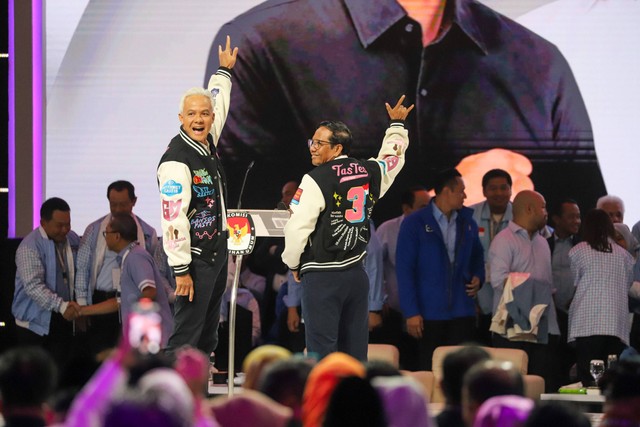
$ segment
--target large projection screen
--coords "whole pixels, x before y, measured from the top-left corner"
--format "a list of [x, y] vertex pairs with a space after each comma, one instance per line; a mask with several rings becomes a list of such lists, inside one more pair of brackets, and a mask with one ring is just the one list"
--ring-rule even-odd
[[[159, 230], [160, 213], [155, 172], [159, 158], [178, 128], [178, 101], [186, 88], [202, 85], [207, 58], [213, 37], [223, 24], [260, 2], [256, 0], [187, 0], [179, 2], [163, 0], [46, 0], [45, 6], [46, 105], [44, 181], [45, 197], [59, 196], [71, 204], [73, 227], [80, 234], [89, 223], [107, 212], [106, 187], [113, 180], [126, 179], [135, 184], [138, 200], [134, 211]], [[487, 5], [519, 22], [558, 46], [571, 65], [591, 119], [598, 158], [608, 191], [623, 198], [627, 209], [625, 222], [631, 226], [640, 218], [640, 199], [634, 190], [640, 178], [636, 157], [640, 122], [637, 117], [637, 101], [640, 97], [640, 54], [632, 48], [640, 39], [640, 2], [632, 0], [599, 1], [595, 0], [483, 0]]]

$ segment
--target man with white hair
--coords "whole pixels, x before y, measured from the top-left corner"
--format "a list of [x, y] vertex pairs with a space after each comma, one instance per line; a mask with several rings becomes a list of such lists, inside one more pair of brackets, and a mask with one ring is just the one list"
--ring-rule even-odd
[[227, 37], [225, 50], [219, 45], [220, 67], [209, 81], [208, 90], [201, 88], [192, 88], [183, 95], [178, 116], [182, 125], [179, 134], [172, 139], [158, 166], [157, 175], [161, 198], [163, 246], [176, 279], [176, 299], [174, 305], [174, 330], [166, 348], [171, 352], [184, 345], [191, 345], [209, 354], [217, 347], [217, 329], [219, 320], [221, 299], [225, 289], [227, 267], [227, 241], [226, 212], [224, 199], [226, 188], [225, 175], [216, 152], [217, 143], [228, 113], [231, 88], [231, 70], [236, 62], [238, 48], [231, 49], [231, 38]]
[[619, 197], [614, 195], [606, 195], [599, 198], [597, 202], [596, 207], [598, 209], [604, 210], [609, 216], [614, 224], [617, 223], [624, 223], [624, 218], [625, 208], [623, 200]]

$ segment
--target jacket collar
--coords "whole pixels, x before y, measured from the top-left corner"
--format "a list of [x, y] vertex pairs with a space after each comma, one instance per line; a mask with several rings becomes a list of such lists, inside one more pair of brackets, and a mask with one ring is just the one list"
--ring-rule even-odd
[[[180, 138], [190, 147], [197, 152], [200, 156], [208, 156], [212, 153], [204, 147], [201, 143], [191, 139], [181, 125], [179, 133]], [[207, 140], [209, 143], [209, 147], [210, 147], [212, 140], [211, 135], [207, 135]]]

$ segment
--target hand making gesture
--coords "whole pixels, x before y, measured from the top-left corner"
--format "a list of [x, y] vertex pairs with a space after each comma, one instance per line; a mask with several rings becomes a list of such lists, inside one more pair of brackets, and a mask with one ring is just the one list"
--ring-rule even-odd
[[219, 45], [219, 58], [220, 66], [225, 67], [231, 69], [233, 68], [236, 62], [238, 51], [238, 47], [235, 47], [232, 51], [231, 46], [230, 36], [227, 36], [226, 41], [226, 46], [224, 50], [223, 50], [221, 45]]
[[402, 105], [406, 95], [402, 95], [395, 106], [393, 108], [387, 103], [385, 103], [386, 108], [388, 113], [391, 120], [405, 120], [409, 113], [414, 107], [414, 105], [407, 107]]

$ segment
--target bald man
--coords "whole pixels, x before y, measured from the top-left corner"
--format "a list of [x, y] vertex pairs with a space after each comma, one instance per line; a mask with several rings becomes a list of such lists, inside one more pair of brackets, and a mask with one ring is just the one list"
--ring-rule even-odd
[[[497, 334], [493, 334], [493, 343], [495, 347], [519, 348], [527, 352], [529, 359], [529, 373], [542, 376], [545, 380], [545, 387], [548, 392], [556, 391], [559, 386], [557, 360], [556, 356], [559, 331], [556, 317], [555, 306], [551, 297], [553, 287], [552, 278], [551, 255], [548, 243], [539, 231], [546, 227], [547, 219], [546, 203], [543, 196], [535, 191], [526, 190], [518, 193], [513, 202], [513, 219], [504, 230], [497, 234], [491, 244], [489, 251], [491, 278], [491, 285], [494, 291], [494, 313], [496, 313], [508, 275], [512, 272], [530, 273], [530, 280], [542, 285], [541, 290], [548, 293], [548, 299], [544, 301], [548, 306], [541, 322], [546, 320], [550, 336], [548, 343], [512, 341]], [[520, 294], [514, 293], [514, 299], [517, 300]]]
[[470, 427], [473, 425], [478, 411], [483, 403], [492, 397], [509, 395], [524, 396], [524, 381], [521, 374], [515, 369], [512, 363], [503, 361], [491, 360], [487, 360], [478, 363], [469, 369], [464, 375], [462, 389], [462, 416], [465, 426]]

